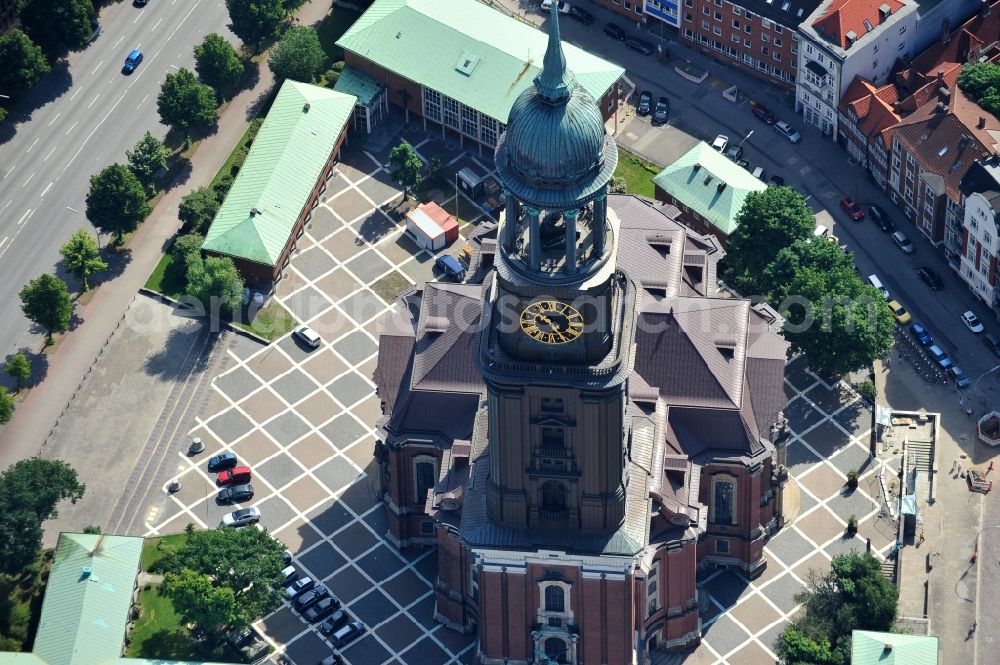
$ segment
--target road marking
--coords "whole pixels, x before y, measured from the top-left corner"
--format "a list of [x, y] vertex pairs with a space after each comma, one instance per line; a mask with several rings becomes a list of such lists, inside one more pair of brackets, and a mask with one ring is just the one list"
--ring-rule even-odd
[[157, 29], [161, 22], [162, 22], [163, 18], [161, 17], [156, 23], [151, 30], [151, 33], [155, 33]]
[[40, 138], [36, 138], [29, 148], [26, 151], [26, 153], [30, 153], [35, 146], [38, 142]]
[[74, 100], [75, 98], [79, 93], [82, 89], [82, 87], [79, 87], [73, 94], [70, 98], [70, 101]]
[[18, 226], [21, 226], [26, 219], [31, 215], [32, 211], [30, 208], [29, 210], [24, 213], [17, 223]]
[[91, 75], [97, 74], [96, 73], [104, 63], [103, 59], [96, 67], [92, 70]]
[[16, 166], [17, 165], [13, 166], [9, 169], [7, 171], [5, 174], [3, 179], [6, 179], [15, 168]]
[[40, 196], [40, 198], [44, 198], [44, 197], [51, 188], [53, 186], [54, 182], [50, 182], [43, 191]]
[[124, 39], [124, 36], [123, 36], [119, 38], [119, 39], [114, 45], [112, 48], [117, 48]]
[[14, 241], [21, 231], [25, 227], [23, 224], [26, 219], [30, 217], [34, 210], [30, 209], [21, 217], [18, 223], [18, 228], [11, 240], [10, 244], [5, 245], [1, 251], [0, 249], [0, 257], [2, 257], [9, 248], [12, 247]]
[[95, 97], [87, 107], [88, 109], [92, 107], [97, 101], [100, 97], [100, 94], [97, 94]]
[[66, 135], [68, 136], [72, 131], [79, 123], [79, 121], [73, 123], [73, 125], [69, 128], [65, 134]]
[[36, 172], [33, 172], [26, 181], [22, 184], [22, 188], [24, 188], [31, 180], [36, 174]]
[[58, 112], [54, 118], [49, 122], [47, 126], [52, 126], [61, 115], [61, 112]]
[[7, 209], [12, 203], [12, 200], [11, 200], [7, 202], [1, 210], [0, 208], [0, 213], [1, 213]]
[[139, 13], [133, 21], [133, 24], [137, 23], [140, 18], [142, 17], [142, 13]]
[[43, 159], [43, 162], [48, 160], [49, 157], [54, 153], [57, 148], [55, 145]]
[[66, 206], [66, 209], [77, 214], [81, 214], [82, 215], [83, 213], [69, 206]]
[[8, 242], [9, 238], [10, 237], [4, 237], [2, 241], [0, 241], [0, 248], [2, 248]]
[[146, 101], [149, 97], [149, 94], [148, 94], [144, 96], [140, 103], [140, 105], [146, 102]]

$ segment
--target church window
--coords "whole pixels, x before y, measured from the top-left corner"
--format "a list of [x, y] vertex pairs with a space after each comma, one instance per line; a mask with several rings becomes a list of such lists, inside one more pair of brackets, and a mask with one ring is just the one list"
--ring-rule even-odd
[[725, 554], [730, 554], [730, 544], [728, 540], [716, 540], [715, 545], [715, 549], [716, 553]]
[[562, 414], [564, 411], [564, 402], [561, 398], [543, 397], [542, 396], [540, 404], [541, 411], [544, 413], [553, 414]]
[[550, 585], [545, 588], [545, 611], [550, 612], [565, 612], [565, 593], [562, 587], [555, 585]]
[[414, 482], [415, 492], [414, 503], [423, 504], [426, 500], [428, 491], [434, 487], [437, 479], [436, 462], [434, 458], [423, 456], [414, 459]]
[[734, 499], [735, 501], [735, 482], [730, 476], [724, 476], [719, 478], [713, 479], [712, 486], [713, 492], [712, 521], [721, 524], [733, 524], [735, 516]]
[[567, 651], [565, 640], [555, 637], [545, 639], [544, 646], [544, 652], [548, 659], [557, 663], [566, 663]]
[[565, 430], [560, 427], [541, 427], [541, 446], [543, 451], [560, 450], [565, 450]]
[[564, 512], [568, 509], [566, 500], [567, 490], [562, 483], [552, 480], [544, 482], [541, 489], [542, 493], [542, 510], [553, 513]]

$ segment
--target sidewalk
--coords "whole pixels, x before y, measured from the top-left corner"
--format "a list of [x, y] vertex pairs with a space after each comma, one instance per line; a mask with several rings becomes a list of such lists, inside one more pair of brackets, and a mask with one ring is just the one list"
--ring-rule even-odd
[[[46, 439], [74, 395], [83, 378], [95, 363], [99, 353], [121, 323], [133, 299], [159, 261], [168, 242], [180, 227], [177, 212], [180, 199], [198, 187], [208, 183], [221, 167], [249, 124], [252, 110], [275, 83], [265, 59], [261, 61], [259, 78], [256, 85], [233, 98], [218, 121], [217, 132], [202, 143], [193, 157], [186, 183], [169, 190], [130, 241], [131, 261], [120, 276], [101, 285], [90, 302], [78, 314], [82, 323], [64, 337], [55, 353], [50, 357], [48, 375], [17, 408], [13, 418], [0, 435], [0, 470], [20, 460], [41, 454]], [[310, 0], [299, 11], [297, 22], [302, 25], [318, 24], [329, 11], [330, 1]]]

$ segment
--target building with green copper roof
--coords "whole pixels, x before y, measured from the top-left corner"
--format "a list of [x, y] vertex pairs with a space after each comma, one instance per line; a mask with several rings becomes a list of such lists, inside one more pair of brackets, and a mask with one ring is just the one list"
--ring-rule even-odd
[[766, 184], [704, 142], [700, 142], [689, 151], [652, 178], [657, 199], [677, 206], [682, 212], [681, 219], [700, 232], [713, 234], [725, 242], [736, 227], [736, 218], [741, 209], [748, 194], [765, 190]]
[[247, 283], [255, 284], [273, 281], [286, 261], [296, 238], [314, 206], [339, 154], [357, 98], [340, 92], [286, 79], [254, 141], [246, 159], [206, 235], [202, 248], [206, 253], [231, 257]]
[[[386, 85], [388, 100], [424, 118], [489, 147], [495, 145], [516, 99], [529, 88], [541, 69], [548, 35], [532, 26], [475, 0], [376, 0], [336, 43], [345, 50], [345, 74], [355, 69]], [[624, 68], [569, 44], [564, 44], [565, 58], [581, 87], [597, 101], [606, 121], [617, 109], [619, 83], [624, 77]]]
[[851, 665], [938, 665], [938, 636], [929, 636], [854, 630], [852, 636]]

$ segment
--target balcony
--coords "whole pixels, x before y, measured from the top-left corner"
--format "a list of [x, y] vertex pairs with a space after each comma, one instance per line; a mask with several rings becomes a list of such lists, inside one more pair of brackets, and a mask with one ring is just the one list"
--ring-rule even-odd
[[569, 516], [569, 510], [565, 508], [560, 509], [542, 508], [539, 511], [539, 517], [544, 520], [551, 521], [557, 521], [568, 520]]

